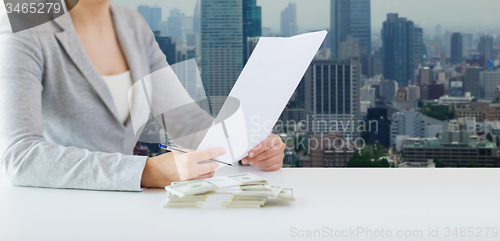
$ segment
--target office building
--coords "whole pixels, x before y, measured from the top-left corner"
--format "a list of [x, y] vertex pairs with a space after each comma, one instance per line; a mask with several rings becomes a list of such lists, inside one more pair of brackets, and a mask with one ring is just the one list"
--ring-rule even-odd
[[246, 45], [247, 49], [246, 53], [247, 55], [247, 59], [250, 58], [250, 57], [257, 45], [259, 41], [260, 37], [251, 37], [253, 38], [248, 38], [247, 41]]
[[314, 134], [319, 134], [340, 133], [343, 137], [356, 138], [359, 134], [356, 129], [360, 115], [360, 67], [359, 58], [344, 61], [322, 60], [314, 60], [306, 73], [305, 80], [305, 106], [306, 114], [310, 116], [310, 132]]
[[420, 87], [413, 85], [409, 85], [407, 88], [407, 101], [418, 101], [416, 100], [420, 99]]
[[196, 58], [196, 47], [186, 46], [177, 46], [176, 51], [176, 62], [179, 63], [187, 60]]
[[425, 47], [423, 38], [424, 38], [423, 28], [415, 28], [415, 45], [414, 43], [415, 49], [415, 59], [414, 61], [415, 67], [414, 67], [416, 70], [420, 68], [419, 67], [424, 65], [424, 49]]
[[451, 47], [450, 51], [451, 57], [451, 63], [454, 64], [459, 64], [463, 62], [463, 38], [462, 34], [458, 33], [453, 33], [451, 37]]
[[[445, 52], [444, 59], [452, 57], [451, 56], [451, 40], [452, 32], [448, 31], [446, 31], [445, 34], [445, 45], [444, 43]], [[443, 63], [446, 63], [442, 61], [440, 61]]]
[[256, 5], [256, 0], [242, 0], [243, 6], [242, 5], [243, 10], [243, 51], [244, 63], [245, 65], [250, 55], [248, 52], [248, 46], [247, 44], [248, 38], [253, 38], [262, 36], [262, 12], [261, 7]]
[[[451, 98], [452, 97], [460, 97], [464, 96], [465, 92], [464, 91], [463, 80], [462, 82], [461, 78], [456, 78], [451, 80], [450, 81], [450, 85], [449, 90]], [[470, 93], [469, 94], [470, 96]]]
[[395, 99], [398, 89], [398, 84], [396, 81], [382, 80], [380, 83], [380, 97], [382, 101], [389, 104], [392, 103]]
[[201, 13], [200, 0], [197, 0], [194, 12], [193, 19], [193, 29], [194, 33], [199, 34], [201, 33]]
[[419, 85], [421, 86], [428, 85], [434, 81], [434, 79], [433, 70], [428, 67], [424, 67], [419, 69]]
[[422, 140], [409, 144], [404, 144], [404, 161], [412, 163], [425, 163], [429, 160], [437, 159], [443, 162], [444, 167], [466, 167], [470, 164], [474, 163], [481, 167], [495, 167], [496, 161], [498, 157], [497, 150], [497, 146], [491, 142], [473, 142], [469, 133], [463, 132], [446, 132], [441, 134], [443, 140]]
[[397, 81], [399, 86], [407, 86], [408, 81], [413, 81], [415, 68], [415, 30], [414, 23], [404, 18], [399, 18], [398, 14], [388, 14], [387, 19], [383, 24], [382, 34], [384, 71], [384, 78]]
[[481, 97], [480, 78], [480, 73], [482, 69], [478, 67], [467, 67], [465, 71], [464, 82], [465, 92], [470, 92], [472, 97], [474, 97], [478, 99]]
[[396, 94], [396, 100], [399, 101], [406, 101], [407, 97], [407, 88], [405, 87], [399, 87], [399, 88]]
[[147, 5], [141, 5], [137, 7], [137, 11], [144, 17], [148, 25], [152, 31], [160, 31], [160, 24], [162, 17], [162, 9], [158, 7], [151, 7]]
[[481, 83], [484, 95], [483, 97], [487, 99], [494, 100], [497, 96], [497, 92], [496, 94], [497, 89], [500, 85], [500, 70], [489, 70], [485, 71], [482, 71], [480, 74]]
[[178, 38], [178, 39], [182, 38], [183, 20], [185, 16], [183, 13], [181, 13], [179, 9], [175, 8], [170, 11], [170, 15], [167, 20], [167, 35], [173, 37]]
[[371, 105], [375, 105], [376, 101], [375, 90], [376, 89], [369, 85], [365, 85], [360, 89], [361, 95], [360, 100], [369, 102]]
[[405, 110], [401, 112], [394, 113], [392, 117], [391, 132], [391, 146], [396, 147], [397, 136], [407, 136], [410, 138], [424, 138], [435, 137], [438, 133], [442, 132], [443, 128], [444, 122], [439, 121], [425, 116], [421, 113], [413, 110]]
[[462, 118], [471, 117], [475, 117], [476, 121], [479, 122], [484, 122], [485, 120], [490, 121], [495, 121], [500, 120], [500, 106], [496, 105], [492, 105], [488, 106], [488, 104], [482, 103], [471, 103], [467, 106], [464, 106], [460, 108], [455, 109], [455, 119]]
[[345, 40], [345, 41], [340, 43], [340, 45], [338, 49], [338, 58], [336, 58], [340, 60], [349, 59], [356, 56], [360, 57], [360, 50], [359, 39], [353, 38], [349, 35]]
[[459, 104], [464, 104], [471, 103], [471, 102], [473, 98], [468, 91], [467, 93], [466, 91], [465, 96], [451, 96], [445, 95], [439, 98], [438, 103], [438, 105], [442, 105]]
[[393, 104], [394, 107], [399, 110], [416, 110], [418, 107], [418, 102], [416, 101], [410, 101], [404, 100], [400, 101], [396, 100]]
[[310, 148], [310, 158], [304, 159], [301, 160], [302, 167], [306, 167], [307, 168], [311, 167], [336, 168], [346, 167], [349, 161], [356, 151], [353, 144], [346, 145], [346, 140], [340, 135], [331, 134], [326, 136], [324, 135], [314, 135], [310, 137], [310, 143], [319, 143], [315, 148], [314, 146]]
[[161, 36], [160, 31], [155, 31], [155, 38], [158, 44], [160, 49], [166, 57], [167, 62], [171, 65], [177, 63], [176, 52], [176, 43], [175, 39], [171, 37]]
[[485, 57], [485, 61], [492, 60], [497, 56], [494, 56], [493, 53], [493, 38], [490, 36], [486, 35], [481, 37], [478, 45], [478, 52]]
[[[360, 48], [359, 51], [361, 55], [370, 55], [372, 51], [371, 50], [371, 0], [350, 0], [350, 29], [349, 34], [354, 38], [358, 39]], [[365, 64], [363, 60], [361, 64]]]
[[378, 50], [374, 52], [372, 59], [372, 71], [373, 71], [371, 75], [372, 77], [375, 76], [382, 75], [384, 67], [383, 66], [383, 60], [382, 51], [380, 50]]
[[331, 59], [339, 59], [338, 53], [341, 43], [345, 41], [350, 34], [350, 27], [351, 29], [350, 20], [350, 6], [351, 8], [350, 0], [331, 0], [330, 7], [330, 31], [329, 33], [330, 37]]
[[464, 49], [467, 49], [467, 51], [474, 48], [474, 34], [470, 33], [465, 33], [463, 34], [464, 42]]
[[444, 84], [439, 84], [434, 82], [434, 83], [431, 84], [427, 86], [427, 91], [428, 91], [427, 95], [427, 99], [430, 100], [436, 100], [441, 98], [445, 93], [445, 88]]
[[366, 121], [368, 125], [368, 134], [366, 142], [369, 144], [373, 144], [378, 143], [386, 147], [390, 147], [390, 126], [391, 122], [387, 117], [387, 108], [374, 107], [376, 108], [368, 108], [367, 114]]
[[289, 4], [281, 13], [281, 35], [284, 37], [289, 37], [294, 36], [298, 34], [297, 15], [297, 8], [295, 3], [289, 3]]
[[202, 0], [201, 5], [202, 39], [201, 37], [202, 53], [201, 68], [203, 84], [210, 102], [211, 110], [214, 115], [218, 114], [224, 102], [240, 74], [243, 67], [243, 40], [242, 2], [229, 0]]

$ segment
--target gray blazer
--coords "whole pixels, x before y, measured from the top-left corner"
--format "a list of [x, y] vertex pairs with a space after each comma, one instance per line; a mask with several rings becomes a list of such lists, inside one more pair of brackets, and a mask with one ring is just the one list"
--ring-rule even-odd
[[[69, 13], [64, 16], [35, 28], [12, 34], [5, 15], [0, 18], [0, 155], [1, 165], [12, 185], [27, 186], [105, 190], [140, 191], [140, 185], [146, 157], [131, 156], [136, 140], [130, 120], [125, 125], [119, 121], [116, 107], [109, 89], [87, 56], [75, 31]], [[137, 12], [111, 3], [111, 10], [118, 38], [128, 63], [134, 81], [168, 65], [165, 57], [159, 48], [153, 34], [142, 16]]]

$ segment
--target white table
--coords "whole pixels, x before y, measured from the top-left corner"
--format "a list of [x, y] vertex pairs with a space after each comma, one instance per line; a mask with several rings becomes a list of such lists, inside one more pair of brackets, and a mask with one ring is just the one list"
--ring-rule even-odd
[[[141, 193], [111, 192], [13, 187], [6, 182], [4, 174], [0, 173], [0, 240], [180, 240], [281, 240], [314, 239], [295, 237], [301, 234], [306, 235], [307, 230], [321, 230], [326, 227], [334, 230], [330, 237], [316, 238], [324, 240], [372, 240], [383, 227], [385, 237], [390, 229], [393, 235], [422, 230], [422, 238], [396, 238], [391, 240], [498, 240], [499, 237], [477, 238], [445, 237], [445, 228], [474, 227], [474, 232], [479, 231], [476, 227], [500, 227], [500, 170], [456, 169], [300, 169], [285, 169], [271, 173], [261, 172], [251, 166], [221, 169], [217, 175], [227, 175], [232, 173], [251, 172], [269, 179], [271, 184], [295, 188], [296, 202], [269, 200], [267, 206], [260, 209], [166, 209], [162, 207], [166, 191], [149, 189]], [[372, 237], [362, 234], [355, 237], [347, 233], [348, 229], [372, 231]], [[428, 228], [439, 228], [439, 238], [428, 238]], [[349, 237], [335, 238], [335, 232], [340, 233]]]

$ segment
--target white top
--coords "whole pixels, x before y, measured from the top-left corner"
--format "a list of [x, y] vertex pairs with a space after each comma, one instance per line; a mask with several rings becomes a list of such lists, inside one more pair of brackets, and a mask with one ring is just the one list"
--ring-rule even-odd
[[133, 83], [132, 78], [130, 71], [125, 72], [120, 74], [107, 76], [101, 76], [107, 85], [111, 93], [116, 107], [118, 112], [119, 119], [122, 123], [126, 122], [130, 114], [128, 100], [128, 92], [131, 87]]
[[[377, 240], [394, 240], [398, 241], [423, 240], [437, 241], [441, 240], [480, 241], [499, 240], [492, 235], [493, 227], [500, 228], [500, 209], [498, 205], [500, 199], [498, 170], [478, 169], [474, 168], [406, 169], [384, 168], [380, 169], [306, 168], [301, 169], [287, 168], [274, 172], [263, 172], [254, 167], [224, 168], [217, 172], [217, 176], [249, 172], [268, 179], [270, 184], [293, 188], [296, 202], [289, 202], [270, 198], [265, 207], [258, 209], [166, 209], [162, 207], [166, 199], [166, 191], [161, 189], [148, 189], [141, 193], [118, 192], [102, 192], [9, 186], [6, 182], [4, 172], [0, 171], [0, 240], [49, 240], [53, 241], [80, 240], [230, 240], [246, 241], [263, 240], [290, 240], [294, 241], [309, 240], [343, 240], [370, 241], [380, 236]], [[307, 238], [307, 230], [322, 230], [326, 227], [329, 231], [318, 233], [323, 237]], [[482, 229], [481, 238], [459, 235], [462, 227], [476, 235]], [[434, 230], [439, 227], [439, 238], [429, 237], [429, 229]], [[417, 238], [403, 236], [413, 234], [413, 230], [422, 230], [421, 236]], [[352, 236], [350, 229], [364, 231], [356, 237]], [[458, 239], [451, 235], [457, 226]], [[379, 235], [384, 228], [384, 239]], [[400, 229], [401, 238], [395, 237]], [[393, 236], [388, 238], [388, 230]], [[335, 234], [344, 236], [337, 238]]]

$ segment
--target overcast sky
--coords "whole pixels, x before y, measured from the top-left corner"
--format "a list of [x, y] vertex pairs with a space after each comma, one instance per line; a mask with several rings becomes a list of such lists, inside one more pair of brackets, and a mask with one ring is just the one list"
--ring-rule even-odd
[[[500, 15], [498, 11], [500, 8], [500, 0], [372, 0], [372, 27], [378, 30], [380, 29], [387, 13], [392, 12], [400, 13], [401, 16], [407, 17], [423, 27], [432, 28], [439, 23], [445, 28], [457, 28], [461, 26], [479, 28], [494, 28], [497, 26], [500, 31]], [[291, 0], [297, 4], [299, 30], [304, 31], [318, 29], [324, 29], [329, 27], [329, 12], [330, 0]], [[132, 8], [136, 8], [140, 4], [155, 4], [163, 8], [164, 15], [166, 18], [171, 8], [179, 8], [187, 15], [192, 17], [196, 0], [114, 0], [113, 2]], [[280, 24], [280, 13], [286, 7], [290, 0], [257, 0], [258, 5], [262, 6], [263, 12], [263, 26], [272, 28], [274, 32], [278, 32]]]
[[[496, 29], [500, 33], [500, 15], [498, 11], [500, 8], [500, 0], [372, 0], [372, 28], [379, 31], [387, 13], [392, 12], [400, 13], [400, 16], [406, 17], [425, 28], [431, 28], [432, 31], [437, 23], [441, 24], [444, 29], [450, 28], [455, 29], [462, 27], [476, 29]], [[329, 12], [330, 0], [291, 0], [297, 3], [299, 29], [301, 32], [310, 30], [321, 29], [329, 28]], [[170, 9], [174, 8], [178, 8], [188, 16], [192, 16], [194, 11], [196, 0], [111, 0], [116, 3], [134, 9], [140, 4], [159, 5], [164, 11], [163, 18], [168, 17]], [[280, 20], [280, 13], [286, 7], [290, 0], [257, 0], [258, 4], [263, 7], [263, 27], [271, 27], [274, 32], [279, 32]], [[0, 13], [6, 11], [0, 7]]]

